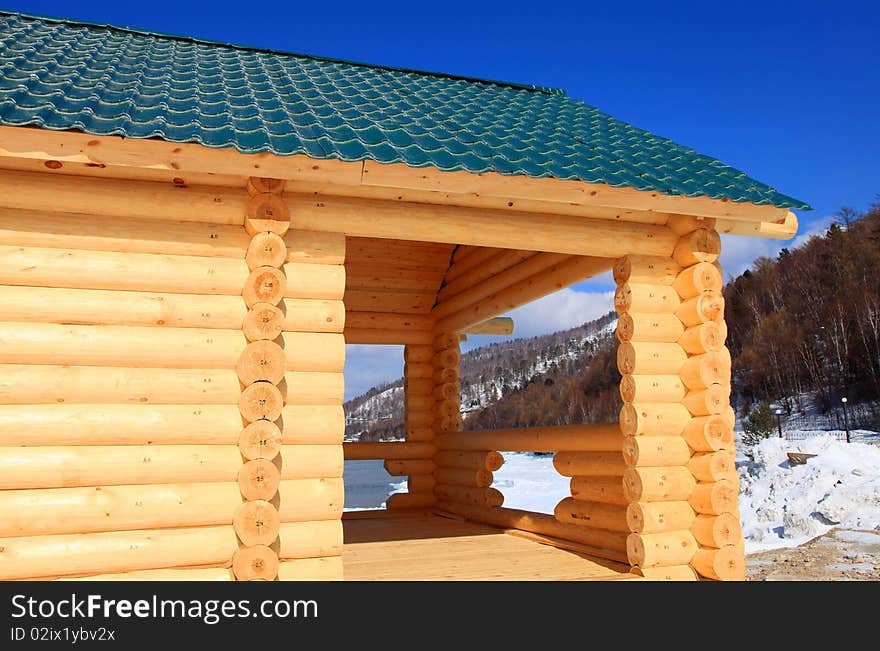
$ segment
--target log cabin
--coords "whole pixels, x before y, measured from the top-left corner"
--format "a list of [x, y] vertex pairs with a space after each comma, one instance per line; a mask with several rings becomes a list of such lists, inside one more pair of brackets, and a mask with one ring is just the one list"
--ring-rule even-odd
[[[305, 580], [453, 579], [476, 580], [744, 579], [744, 548], [738, 515], [730, 379], [719, 254], [721, 234], [788, 240], [798, 230], [794, 210], [810, 207], [710, 157], [615, 119], [559, 90], [362, 64], [80, 22], [0, 13], [0, 579]], [[496, 318], [528, 302], [611, 269], [616, 285], [622, 407], [619, 422], [516, 430], [462, 431], [458, 376], [461, 337], [469, 332], [510, 332], [510, 322]], [[395, 443], [344, 443], [343, 376], [346, 343], [405, 345], [406, 439]], [[555, 469], [570, 480], [570, 494], [551, 515], [506, 508], [492, 478], [507, 451], [553, 451]], [[391, 475], [408, 477], [408, 492], [390, 497], [385, 510], [343, 516], [343, 460], [380, 458]]]

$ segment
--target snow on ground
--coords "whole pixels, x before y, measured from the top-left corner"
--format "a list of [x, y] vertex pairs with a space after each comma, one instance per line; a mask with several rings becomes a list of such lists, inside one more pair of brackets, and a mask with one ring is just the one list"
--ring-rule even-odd
[[553, 514], [556, 505], [563, 499], [570, 496], [570, 479], [559, 475], [553, 466], [553, 456], [518, 452], [503, 452], [505, 463], [494, 475], [493, 486], [504, 494], [504, 507]]
[[[880, 447], [866, 443], [840, 441], [832, 432], [799, 441], [771, 438], [762, 441], [754, 448], [753, 459], [737, 463], [741, 479], [740, 508], [747, 553], [800, 545], [838, 526], [849, 529], [880, 530]], [[803, 452], [817, 455], [801, 465], [792, 465], [787, 458], [787, 452]], [[861, 436], [865, 441], [877, 436]]]

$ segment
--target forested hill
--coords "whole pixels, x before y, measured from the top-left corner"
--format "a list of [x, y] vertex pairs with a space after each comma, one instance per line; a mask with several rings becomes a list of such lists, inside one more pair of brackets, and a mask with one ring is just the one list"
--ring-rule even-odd
[[793, 411], [805, 406], [796, 404], [804, 394], [814, 397], [821, 411], [838, 404], [844, 394], [852, 402], [877, 401], [880, 396], [880, 207], [879, 203], [862, 216], [846, 209], [823, 236], [816, 236], [794, 250], [783, 249], [775, 260], [764, 258], [756, 260], [752, 268], [727, 284], [724, 291], [729, 332], [727, 343], [733, 358], [733, 388], [742, 412], [754, 401], [778, 401]]
[[[858, 425], [875, 429], [880, 425], [877, 407], [880, 402], [880, 204], [862, 215], [842, 210], [838, 223], [794, 250], [783, 249], [776, 259], [758, 258], [751, 269], [727, 283], [724, 292], [729, 333], [727, 343], [733, 357], [733, 403], [740, 415], [747, 413], [754, 402], [779, 402], [793, 418], [802, 412], [821, 413], [840, 405], [839, 399], [845, 394], [854, 408], [861, 402]], [[620, 405], [616, 359], [615, 314], [611, 313], [577, 328], [535, 338], [515, 340], [473, 350], [462, 357], [462, 408], [465, 430], [616, 421]], [[345, 404], [348, 438], [375, 439], [403, 436], [402, 380], [375, 388]]]

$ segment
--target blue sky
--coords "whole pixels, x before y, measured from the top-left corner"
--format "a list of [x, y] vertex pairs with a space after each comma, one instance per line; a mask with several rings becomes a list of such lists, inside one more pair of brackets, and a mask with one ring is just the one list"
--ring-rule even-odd
[[[831, 215], [844, 205], [863, 211], [880, 191], [880, 64], [880, 3], [874, 2], [673, 2], [466, 2], [418, 3], [272, 2], [223, 4], [176, 2], [77, 2], [4, 0], [5, 9], [109, 23], [230, 42], [396, 66], [564, 88], [570, 95], [624, 120], [718, 158], [789, 195], [808, 201], [817, 210], [800, 213], [800, 238], [824, 229]], [[517, 313], [518, 335], [531, 335], [591, 318], [610, 306], [608, 277], [601, 277]], [[381, 347], [371, 354], [353, 349], [347, 378], [348, 396], [369, 387], [375, 379], [400, 372], [399, 351], [393, 363], [380, 355]], [[757, 255], [774, 255], [785, 242], [726, 237], [722, 262], [728, 272], [741, 273]]]

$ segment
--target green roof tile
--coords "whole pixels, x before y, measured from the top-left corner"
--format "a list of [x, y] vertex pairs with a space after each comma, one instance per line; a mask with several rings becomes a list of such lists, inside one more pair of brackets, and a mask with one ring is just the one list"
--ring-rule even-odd
[[104, 25], [0, 11], [0, 125], [34, 125], [55, 130], [74, 129], [97, 135], [121, 135], [132, 138], [156, 137], [175, 142], [197, 142], [210, 147], [233, 148], [245, 153], [306, 154], [314, 158], [405, 163], [411, 166], [587, 181], [693, 197], [700, 196], [807, 210], [808, 204], [782, 194], [715, 159], [618, 120], [555, 89], [353, 63], [332, 59], [237, 46]]

